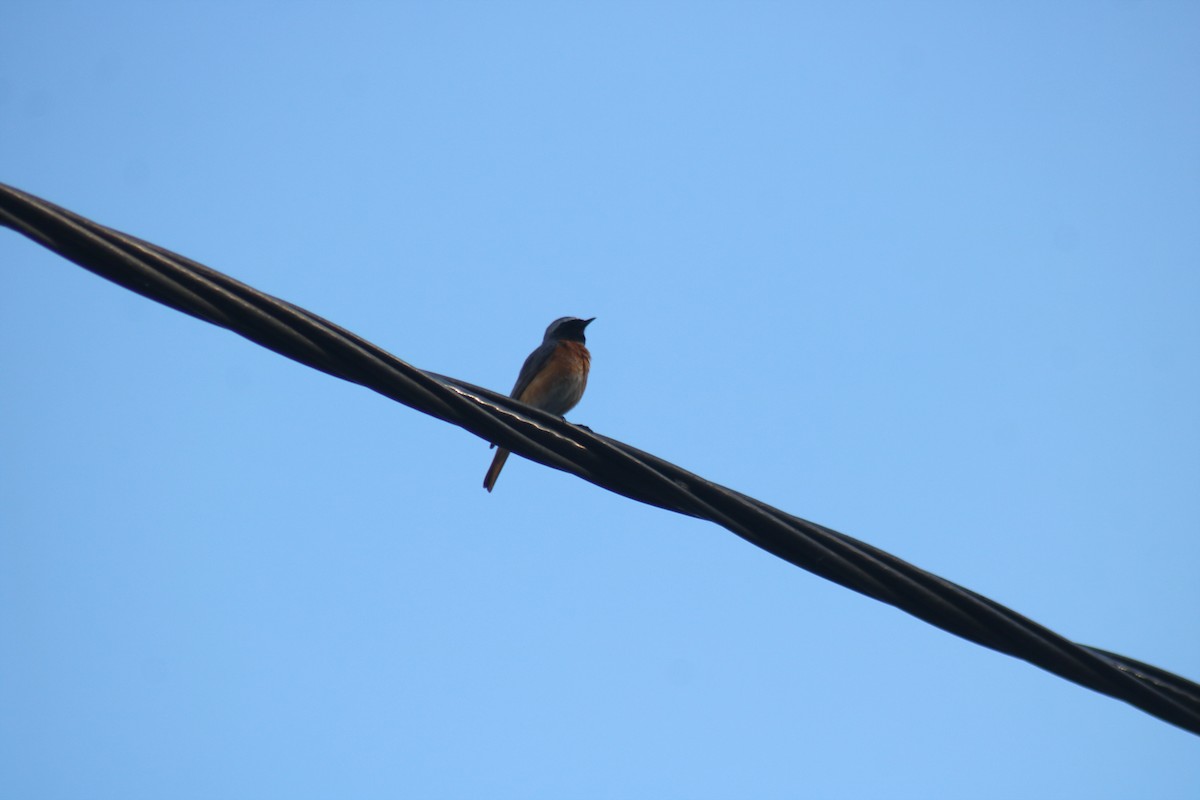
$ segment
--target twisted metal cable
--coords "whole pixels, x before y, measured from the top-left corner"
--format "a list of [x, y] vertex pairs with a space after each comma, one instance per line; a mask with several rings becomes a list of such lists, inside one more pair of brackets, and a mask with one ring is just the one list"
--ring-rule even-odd
[[1121, 700], [1192, 733], [1200, 734], [1200, 685], [1166, 671], [1120, 655], [1072, 642], [991, 600], [836, 531], [786, 513], [747, 496], [708, 481], [659, 458], [496, 393], [459, 380], [415, 368], [361, 338], [304, 309], [258, 291], [208, 267], [153, 244], [106, 227], [19, 190], [0, 184], [0, 222], [90, 271], [150, 299], [229, 330], [289, 358], [336, 377], [361, 385], [407, 406], [463, 428], [513, 452], [638, 501], [719, 524], [753, 544], [801, 568], [904, 611], [962, 638], [1026, 661], [1066, 679]]

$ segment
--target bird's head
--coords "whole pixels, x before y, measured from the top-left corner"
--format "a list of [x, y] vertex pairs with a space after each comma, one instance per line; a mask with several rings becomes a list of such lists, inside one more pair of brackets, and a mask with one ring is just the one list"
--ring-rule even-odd
[[558, 341], [563, 340], [568, 341], [585, 342], [584, 329], [596, 318], [582, 319], [574, 317], [562, 317], [551, 323], [545, 333], [544, 341]]

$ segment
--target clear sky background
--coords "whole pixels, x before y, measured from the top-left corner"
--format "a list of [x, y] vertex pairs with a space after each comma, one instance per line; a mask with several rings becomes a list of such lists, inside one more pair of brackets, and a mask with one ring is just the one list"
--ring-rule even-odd
[[[638, 3], [185, 4], [6, 2], [0, 10], [0, 180], [177, 251], [332, 319], [414, 364], [506, 392], [550, 319], [591, 315], [592, 383], [571, 418], [797, 514], [844, 531], [1002, 602], [1071, 638], [1200, 679], [1200, 13], [1197, 3]], [[513, 458], [490, 496], [479, 487], [490, 456], [482, 440], [110, 285], [13, 233], [0, 230], [0, 796], [18, 798], [1067, 798], [1200, 797], [1200, 740], [1128, 706], [952, 636], [770, 557], [720, 528], [633, 503], [563, 474]]]

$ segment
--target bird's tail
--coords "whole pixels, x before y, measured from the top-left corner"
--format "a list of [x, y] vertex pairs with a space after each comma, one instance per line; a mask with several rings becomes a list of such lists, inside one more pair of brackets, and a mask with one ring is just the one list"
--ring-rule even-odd
[[497, 479], [509, 455], [509, 451], [501, 448], [497, 452], [486, 474], [483, 482], [483, 486], [488, 492], [492, 491]]

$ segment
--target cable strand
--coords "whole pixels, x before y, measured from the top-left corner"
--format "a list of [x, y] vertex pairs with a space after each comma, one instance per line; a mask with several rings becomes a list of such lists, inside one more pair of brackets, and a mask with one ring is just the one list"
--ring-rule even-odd
[[289, 358], [330, 375], [364, 386], [404, 405], [460, 427], [508, 450], [640, 502], [719, 524], [750, 543], [802, 569], [901, 610], [964, 639], [1023, 660], [1066, 679], [1125, 702], [1192, 733], [1200, 734], [1200, 685], [1156, 667], [1097, 648], [1077, 644], [991, 600], [860, 541], [708, 481], [660, 458], [467, 382], [418, 369], [326, 319], [159, 246], [109, 228], [15, 188], [0, 184], [0, 223], [95, 274], [171, 308], [226, 329]]

